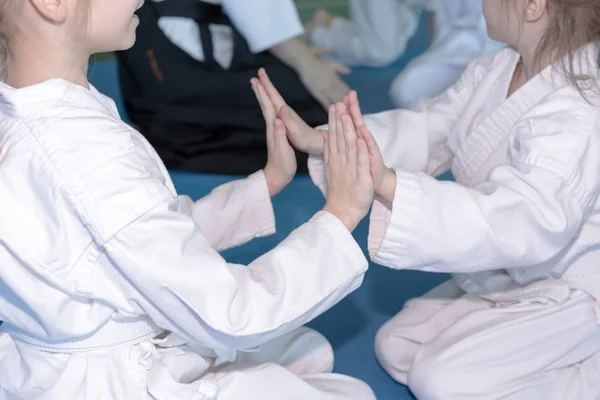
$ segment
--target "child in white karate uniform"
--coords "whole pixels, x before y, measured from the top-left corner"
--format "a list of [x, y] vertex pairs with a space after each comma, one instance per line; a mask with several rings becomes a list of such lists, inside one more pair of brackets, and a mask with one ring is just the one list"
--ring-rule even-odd
[[[394, 379], [409, 386], [419, 400], [565, 399], [596, 400], [600, 397], [600, 127], [600, 49], [600, 4], [596, 1], [554, 0], [484, 0], [483, 8], [490, 36], [511, 46], [475, 60], [456, 84], [438, 97], [421, 101], [414, 110], [395, 110], [361, 118], [355, 92], [345, 100], [362, 137], [369, 146], [377, 197], [370, 216], [369, 249], [372, 260], [390, 268], [452, 273], [454, 278], [419, 298], [408, 301], [402, 310], [378, 331], [374, 350], [382, 366]], [[314, 182], [325, 190], [320, 134], [307, 126], [282, 102], [264, 74], [260, 79], [267, 88], [296, 145], [313, 153], [309, 165]], [[451, 170], [457, 182], [438, 181], [434, 177]]]
[[420, 56], [411, 62], [392, 83], [389, 96], [398, 108], [411, 108], [420, 97], [436, 96], [456, 82], [470, 62], [483, 54], [498, 50], [502, 45], [488, 37], [481, 7], [482, 0], [350, 0], [351, 19], [329, 16], [323, 11], [318, 12], [313, 20], [307, 26], [307, 36], [312, 44], [332, 52], [335, 60], [351, 65], [385, 66], [397, 60], [404, 52], [409, 39], [415, 34], [420, 14], [423, 10], [433, 13], [433, 38], [431, 46]]
[[325, 208], [274, 249], [247, 266], [228, 264], [217, 252], [274, 232], [274, 218], [270, 198], [283, 189], [295, 174], [297, 165], [283, 125], [263, 90], [254, 84], [266, 120], [269, 159], [265, 168], [246, 179], [223, 185], [195, 204], [186, 196], [178, 196], [162, 162], [143, 136], [121, 121], [114, 102], [87, 84], [88, 59], [92, 53], [124, 49], [132, 45], [139, 20], [134, 13], [143, 4], [137, 0], [0, 0], [0, 27], [3, 82], [0, 91], [0, 321], [0, 399], [68, 400], [97, 398], [118, 400], [363, 399], [375, 399], [368, 385], [352, 378], [333, 374], [333, 351], [324, 336], [301, 326], [328, 309], [361, 284], [368, 263], [350, 233], [367, 212], [374, 195], [366, 144], [358, 139], [347, 113], [330, 116], [345, 121], [328, 154], [328, 176], [331, 190]]

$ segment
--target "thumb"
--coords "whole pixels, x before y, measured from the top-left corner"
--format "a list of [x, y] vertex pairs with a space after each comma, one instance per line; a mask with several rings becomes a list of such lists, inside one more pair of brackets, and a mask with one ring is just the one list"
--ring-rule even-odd
[[278, 147], [284, 145], [289, 145], [286, 134], [287, 134], [285, 125], [284, 124], [282, 120], [278, 118], [276, 118], [273, 123], [274, 127], [274, 132], [273, 136], [274, 138], [274, 142], [277, 148]]
[[292, 110], [287, 106], [283, 106], [280, 110], [278, 114], [278, 120], [280, 120], [284, 125], [286, 129], [287, 127], [287, 134], [291, 134], [292, 136], [296, 133], [297, 129], [297, 128], [291, 115]]
[[299, 133], [303, 128], [302, 124], [305, 124], [298, 114], [290, 107], [286, 105], [281, 108], [278, 114], [279, 119], [283, 122], [288, 131], [293, 134]]

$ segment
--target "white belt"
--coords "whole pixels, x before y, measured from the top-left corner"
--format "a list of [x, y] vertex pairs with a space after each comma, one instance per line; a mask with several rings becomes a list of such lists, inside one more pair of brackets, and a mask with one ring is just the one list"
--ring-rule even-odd
[[89, 352], [101, 350], [106, 350], [134, 345], [150, 339], [164, 332], [164, 330], [157, 325], [148, 317], [142, 317], [129, 321], [125, 320], [117, 321], [111, 320], [94, 333], [84, 337], [70, 339], [57, 341], [51, 341], [34, 338], [5, 323], [0, 326], [0, 333], [6, 333], [15, 339], [29, 344], [37, 349], [48, 352], [59, 353], [68, 353]]
[[[161, 362], [159, 357], [155, 357], [156, 345], [165, 348], [185, 345], [203, 357], [213, 359], [212, 366], [234, 361], [238, 351], [231, 349], [210, 349], [188, 341], [175, 334], [171, 333], [161, 338], [161, 334], [168, 332], [159, 327], [147, 317], [129, 321], [110, 321], [95, 333], [83, 338], [53, 342], [36, 339], [21, 332], [17, 329], [5, 323], [0, 326], [0, 333], [7, 333], [14, 339], [24, 342], [42, 351], [58, 353], [69, 353], [103, 351], [132, 346], [138, 344], [132, 351], [131, 356], [138, 358], [137, 362], [143, 367], [146, 372], [147, 389], [156, 399], [165, 400], [179, 399], [184, 400], [211, 400], [216, 398], [219, 383], [213, 379], [201, 379], [188, 384], [177, 382]], [[243, 350], [248, 352], [257, 351], [258, 348]]]

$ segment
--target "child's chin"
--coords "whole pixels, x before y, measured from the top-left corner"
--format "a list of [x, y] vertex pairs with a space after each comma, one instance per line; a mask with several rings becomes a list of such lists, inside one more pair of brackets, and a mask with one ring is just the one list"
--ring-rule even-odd
[[135, 31], [128, 40], [124, 40], [118, 47], [113, 50], [116, 51], [124, 51], [130, 49], [134, 45], [136, 40], [136, 36]]

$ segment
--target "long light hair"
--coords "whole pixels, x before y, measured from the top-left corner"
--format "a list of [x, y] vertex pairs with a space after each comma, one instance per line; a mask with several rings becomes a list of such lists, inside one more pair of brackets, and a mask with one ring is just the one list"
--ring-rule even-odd
[[0, 0], [0, 81], [4, 82], [6, 80], [8, 69], [9, 56], [6, 37], [9, 33], [8, 23], [7, 22], [10, 11], [12, 4], [12, 0]]
[[[597, 89], [595, 78], [591, 76], [581, 75], [578, 65], [582, 60], [577, 56], [576, 51], [587, 44], [594, 43], [600, 44], [600, 0], [547, 0], [548, 27], [541, 39], [535, 53], [535, 61], [538, 67], [542, 67], [545, 61], [560, 62], [560, 67], [570, 83], [582, 94], [589, 89]], [[504, 4], [513, 0], [503, 0]]]

